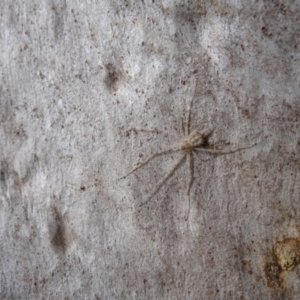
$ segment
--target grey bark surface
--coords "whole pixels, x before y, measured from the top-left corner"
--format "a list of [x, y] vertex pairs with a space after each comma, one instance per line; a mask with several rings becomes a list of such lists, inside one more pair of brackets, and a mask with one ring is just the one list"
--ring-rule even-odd
[[[0, 100], [0, 239], [0, 299], [299, 299], [300, 267], [285, 274], [285, 284], [276, 288], [268, 286], [265, 271], [265, 256], [280, 237], [299, 237], [300, 167], [300, 10], [299, 1], [187, 1], [171, 0], [119, 1], [115, 0], [97, 1], [15, 1], [3, 0], [0, 4], [1, 89]], [[119, 180], [136, 165], [154, 153], [169, 147], [180, 140], [180, 124], [192, 99], [191, 129], [215, 129], [208, 142], [214, 149], [228, 149], [258, 144], [253, 148], [226, 155], [214, 156], [208, 155], [194, 156], [189, 218], [184, 219], [189, 207], [186, 189], [189, 173], [188, 165], [184, 161], [144, 207], [139, 204], [172, 167], [181, 153], [175, 152], [159, 156], [123, 180]]]

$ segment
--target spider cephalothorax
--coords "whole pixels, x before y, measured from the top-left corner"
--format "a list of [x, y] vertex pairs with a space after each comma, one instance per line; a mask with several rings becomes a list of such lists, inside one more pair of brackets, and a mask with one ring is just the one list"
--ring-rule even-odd
[[203, 131], [199, 131], [195, 130], [196, 131], [193, 131], [185, 138], [183, 140], [180, 147], [180, 150], [187, 152], [192, 152], [195, 148], [199, 147], [204, 146], [207, 144], [207, 138], [208, 136], [211, 132], [211, 130], [207, 131], [208, 130]]

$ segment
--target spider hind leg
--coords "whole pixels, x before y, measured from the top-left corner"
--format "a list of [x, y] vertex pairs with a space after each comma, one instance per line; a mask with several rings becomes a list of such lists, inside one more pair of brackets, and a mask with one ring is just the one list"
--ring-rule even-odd
[[187, 154], [183, 154], [180, 158], [174, 165], [170, 171], [158, 182], [154, 188], [150, 193], [147, 198], [146, 201], [141, 204], [140, 203], [140, 207], [148, 203], [151, 199], [158, 191], [165, 182], [172, 176], [175, 171], [179, 166], [186, 155]]
[[145, 165], [154, 158], [155, 158], [155, 157], [168, 152], [177, 150], [177, 147], [173, 147], [166, 149], [159, 152], [157, 152], [152, 155], [147, 159], [143, 162], [139, 164], [129, 172], [125, 175], [120, 178], [120, 179], [124, 179], [131, 174], [137, 170]]

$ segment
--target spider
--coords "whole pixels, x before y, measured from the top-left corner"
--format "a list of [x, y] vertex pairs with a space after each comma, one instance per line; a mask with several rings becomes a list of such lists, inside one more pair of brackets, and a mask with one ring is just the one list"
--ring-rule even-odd
[[186, 120], [185, 125], [182, 119], [180, 129], [182, 137], [180, 141], [171, 147], [162, 150], [153, 154], [144, 161], [136, 165], [132, 170], [119, 179], [124, 179], [128, 176], [133, 173], [140, 168], [144, 166], [150, 161], [156, 157], [165, 153], [175, 151], [179, 151], [181, 154], [179, 158], [170, 170], [161, 179], [156, 185], [153, 190], [149, 193], [146, 199], [140, 206], [147, 204], [150, 199], [154, 196], [165, 182], [172, 176], [175, 171], [179, 166], [185, 157], [189, 168], [189, 178], [187, 184], [187, 194], [189, 199], [188, 210], [189, 212], [190, 202], [190, 192], [193, 181], [193, 154], [206, 153], [217, 155], [228, 154], [247, 149], [254, 147], [256, 144], [251, 146], [232, 149], [220, 150], [205, 148], [207, 144], [207, 140], [209, 136], [210, 136], [214, 129], [196, 130], [190, 131], [191, 114], [191, 110], [193, 99], [191, 99], [186, 115]]

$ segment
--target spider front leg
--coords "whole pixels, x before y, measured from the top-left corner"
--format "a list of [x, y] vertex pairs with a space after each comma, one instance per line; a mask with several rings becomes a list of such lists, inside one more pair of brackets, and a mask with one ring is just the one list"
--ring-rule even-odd
[[185, 133], [185, 136], [188, 136], [190, 132], [190, 128], [191, 116], [191, 111], [193, 100], [194, 97], [192, 97], [191, 101], [190, 101], [186, 115]]
[[180, 133], [183, 139], [184, 138], [186, 137], [186, 133], [185, 126], [183, 120], [184, 119], [181, 119], [180, 126]]
[[193, 97], [192, 95], [189, 105], [188, 103], [188, 108], [186, 114], [185, 132], [185, 136], [188, 136], [189, 135], [191, 130], [190, 131], [191, 115], [191, 111], [194, 97], [196, 88], [196, 82], [195, 82], [193, 90]]
[[132, 131], [132, 132], [137, 133], [138, 131], [143, 132], [148, 132], [155, 133], [159, 134], [157, 133], [162, 133], [162, 131], [154, 128], [155, 129], [151, 129], [135, 128], [129, 128], [126, 132], [127, 134]]

